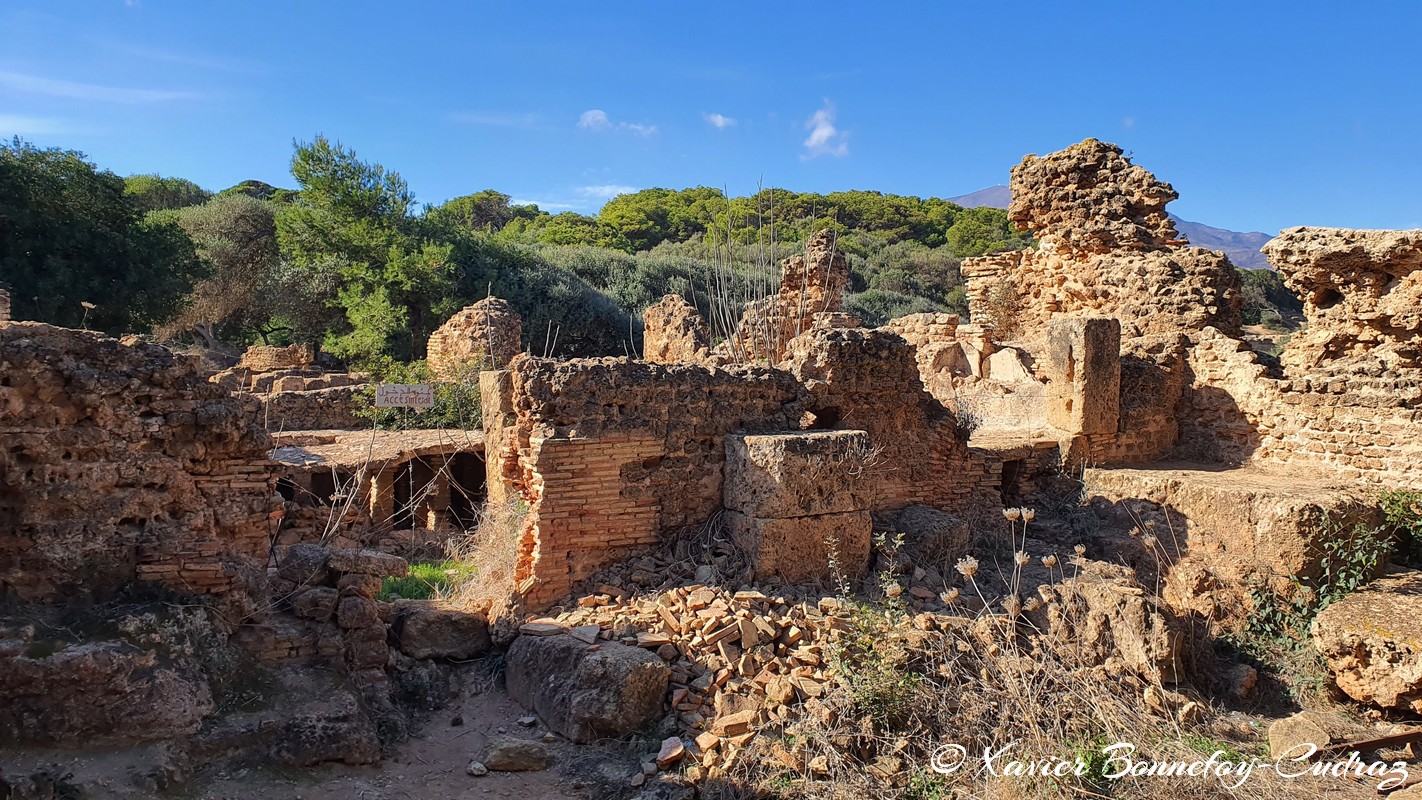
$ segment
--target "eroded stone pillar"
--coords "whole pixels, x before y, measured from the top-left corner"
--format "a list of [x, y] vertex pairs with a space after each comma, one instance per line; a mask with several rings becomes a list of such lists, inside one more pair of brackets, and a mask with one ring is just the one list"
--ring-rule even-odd
[[1055, 319], [1050, 323], [1047, 356], [1047, 374], [1048, 424], [1075, 435], [1116, 434], [1118, 425], [1121, 370], [1120, 359], [1120, 323], [1116, 319], [1104, 317], [1072, 317]]

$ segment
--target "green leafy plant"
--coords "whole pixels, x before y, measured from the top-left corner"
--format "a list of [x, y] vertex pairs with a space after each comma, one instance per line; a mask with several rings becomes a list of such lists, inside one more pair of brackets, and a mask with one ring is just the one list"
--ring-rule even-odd
[[[378, 380], [367, 385], [363, 392], [356, 397], [356, 414], [384, 429], [419, 429], [448, 428], [472, 430], [482, 428], [482, 404], [479, 387], [477, 365], [472, 365], [462, 371], [451, 381], [438, 381], [423, 360], [405, 364], [386, 358], [376, 365], [374, 372]], [[378, 383], [403, 384], [433, 383], [435, 405], [430, 409], [377, 408], [375, 404]]]
[[446, 560], [437, 562], [411, 564], [409, 572], [405, 577], [384, 579], [377, 599], [387, 602], [394, 599], [431, 599], [472, 577], [476, 571], [474, 565], [462, 561]]
[[1379, 498], [1379, 506], [1383, 512], [1385, 529], [1395, 537], [1394, 560], [1402, 565], [1414, 568], [1422, 567], [1422, 491], [1393, 490], [1382, 493]]

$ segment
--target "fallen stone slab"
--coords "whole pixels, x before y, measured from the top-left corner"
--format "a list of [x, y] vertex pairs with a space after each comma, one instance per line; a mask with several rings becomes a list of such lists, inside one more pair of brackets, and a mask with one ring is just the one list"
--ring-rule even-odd
[[342, 573], [356, 573], [381, 577], [403, 577], [408, 574], [409, 566], [405, 559], [375, 550], [361, 549], [339, 549], [331, 551], [327, 564], [330, 569]]
[[413, 658], [467, 660], [487, 654], [491, 646], [487, 620], [482, 614], [440, 608], [429, 601], [413, 600], [401, 600], [394, 604], [390, 628], [397, 648], [403, 653]]

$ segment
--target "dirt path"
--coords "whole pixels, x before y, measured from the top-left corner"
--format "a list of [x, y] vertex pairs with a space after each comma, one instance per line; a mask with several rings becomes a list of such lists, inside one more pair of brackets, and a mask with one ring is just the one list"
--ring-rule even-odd
[[[175, 796], [197, 800], [411, 800], [509, 797], [527, 800], [581, 800], [587, 796], [580, 781], [564, 774], [575, 753], [590, 750], [561, 741], [547, 745], [554, 765], [543, 772], [493, 773], [477, 778], [465, 773], [470, 761], [480, 756], [490, 738], [504, 733], [521, 738], [536, 738], [541, 728], [522, 729], [516, 721], [526, 713], [497, 688], [465, 698], [436, 713], [410, 740], [398, 746], [393, 754], [378, 766], [356, 767], [332, 764], [306, 769], [247, 768], [206, 774]], [[79, 752], [51, 750], [0, 751], [0, 768], [9, 776], [55, 767], [74, 776], [69, 780], [83, 788], [86, 800], [133, 800], [153, 797], [153, 790], [140, 786], [130, 777], [153, 763], [152, 748]], [[462, 717], [463, 725], [451, 725], [453, 719]]]

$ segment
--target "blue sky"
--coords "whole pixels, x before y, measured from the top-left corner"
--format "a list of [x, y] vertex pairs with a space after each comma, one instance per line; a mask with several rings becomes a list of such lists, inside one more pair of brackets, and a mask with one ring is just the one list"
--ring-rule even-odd
[[176, 0], [0, 0], [0, 135], [77, 149], [117, 173], [160, 172], [219, 189], [251, 177], [288, 187], [292, 141], [323, 133], [402, 174], [423, 203], [492, 188], [552, 210], [594, 211], [614, 192], [645, 187], [718, 186], [743, 195], [763, 183], [807, 192], [862, 189], [945, 198], [1003, 182], [1024, 153], [1046, 153], [1090, 136], [1117, 143], [1183, 195], [1170, 209], [1187, 219], [1227, 228], [1270, 232], [1298, 224], [1383, 228], [1422, 227], [1422, 2], [1266, 2], [816, 3], [572, 3], [191, 2]]

